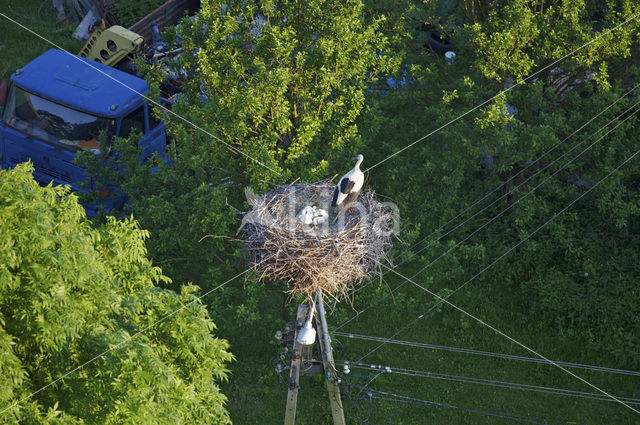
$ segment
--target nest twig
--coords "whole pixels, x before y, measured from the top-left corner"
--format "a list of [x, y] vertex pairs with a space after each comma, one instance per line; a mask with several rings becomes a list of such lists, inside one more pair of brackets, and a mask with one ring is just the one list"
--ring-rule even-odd
[[[380, 263], [388, 260], [387, 255], [391, 245], [391, 228], [392, 212], [376, 200], [373, 192], [362, 192], [353, 207], [353, 213], [331, 211], [330, 206], [335, 186], [326, 182], [312, 184], [300, 183], [281, 186], [253, 200], [253, 207], [245, 216], [241, 227], [244, 231], [245, 245], [250, 253], [250, 263], [261, 280], [281, 280], [289, 285], [291, 294], [310, 297], [319, 289], [334, 297], [344, 295], [364, 278], [374, 273], [381, 274]], [[304, 224], [295, 218], [306, 205], [322, 208], [329, 212], [329, 219], [324, 224], [316, 226]]]

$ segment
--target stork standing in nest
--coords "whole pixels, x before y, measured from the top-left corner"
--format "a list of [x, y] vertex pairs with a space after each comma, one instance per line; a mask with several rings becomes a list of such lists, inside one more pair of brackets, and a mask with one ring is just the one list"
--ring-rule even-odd
[[336, 187], [332, 202], [332, 207], [334, 210], [339, 207], [343, 211], [347, 210], [351, 214], [354, 209], [350, 207], [355, 203], [364, 183], [364, 174], [359, 167], [363, 160], [363, 155], [360, 154], [351, 161], [356, 161], [354, 168], [344, 175], [340, 180]]

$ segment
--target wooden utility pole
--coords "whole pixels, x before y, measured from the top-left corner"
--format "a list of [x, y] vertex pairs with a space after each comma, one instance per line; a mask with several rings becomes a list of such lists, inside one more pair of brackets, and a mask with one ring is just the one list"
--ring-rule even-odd
[[[300, 376], [321, 374], [325, 376], [334, 425], [345, 425], [344, 415], [340, 393], [339, 382], [334, 363], [330, 338], [327, 325], [321, 290], [316, 293], [316, 302], [317, 308], [308, 308], [302, 303], [298, 308], [296, 322], [296, 330], [294, 334], [293, 348], [284, 425], [295, 425], [295, 418]], [[309, 314], [313, 314], [312, 320], [317, 331], [317, 344], [319, 353], [322, 360], [316, 360], [312, 358], [312, 351], [313, 345], [303, 345], [298, 342], [298, 336]]]
[[316, 316], [319, 316], [319, 320], [318, 332], [319, 346], [321, 354], [331, 408], [334, 425], [345, 425], [343, 409], [340, 393], [338, 377], [334, 362], [330, 336], [329, 334], [321, 290], [317, 290], [318, 306], [316, 310]]

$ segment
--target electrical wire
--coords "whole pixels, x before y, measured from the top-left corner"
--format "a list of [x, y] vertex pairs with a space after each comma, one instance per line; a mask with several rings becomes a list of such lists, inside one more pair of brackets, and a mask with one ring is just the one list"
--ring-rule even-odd
[[[412, 245], [408, 250], [410, 250], [427, 239], [432, 235], [446, 226], [485, 199], [493, 193], [506, 185], [540, 160], [559, 146], [603, 113], [614, 105], [620, 100], [635, 90], [638, 86], [637, 84], [635, 87], [616, 100], [613, 104], [610, 105], [580, 127], [564, 139], [555, 145], [541, 156], [534, 161], [528, 164], [521, 170], [495, 189], [487, 193], [480, 199], [457, 215], [439, 228], [431, 232], [424, 238]], [[508, 192], [501, 197], [485, 207], [472, 216], [443, 235], [440, 236], [436, 241], [440, 240], [450, 233], [470, 220], [478, 214], [508, 195]], [[443, 128], [456, 121], [463, 116], [483, 105], [483, 103], [459, 117], [420, 139], [414, 143], [414, 144], [431, 135]], [[543, 68], [515, 85], [507, 89], [485, 102], [486, 103], [492, 100], [498, 96], [510, 90], [545, 69]], [[435, 241], [413, 254], [409, 259], [402, 262], [395, 267], [398, 267], [407, 262], [414, 257], [420, 252], [432, 245]], [[558, 159], [528, 178], [527, 180], [516, 187], [518, 188], [552, 164]], [[372, 281], [368, 281], [367, 283], [354, 290], [353, 293], [357, 292], [369, 285]], [[547, 68], [562, 60], [573, 53], [573, 52], [548, 66]], [[620, 24], [620, 26], [625, 24], [639, 15], [639, 14]], [[368, 171], [386, 160], [386, 159], [366, 170]], [[349, 320], [350, 321], [362, 312], [358, 312], [356, 315]], [[339, 329], [347, 323], [343, 323], [337, 328]], [[412, 146], [410, 145], [402, 150]], [[341, 300], [345, 298], [343, 296]], [[396, 154], [400, 152], [399, 150]]]
[[[452, 222], [477, 205], [489, 196], [508, 184], [558, 147], [563, 144], [570, 138], [592, 122], [597, 118], [639, 87], [639, 83], [630, 90], [621, 96], [612, 103], [582, 125], [535, 160], [529, 163], [521, 170], [509, 178], [503, 183], [488, 193], [441, 226], [437, 229], [431, 232], [425, 237], [406, 250], [409, 251], [426, 240], [438, 231], [442, 230]], [[510, 194], [509, 192], [503, 195], [468, 218], [464, 221], [448, 231], [415, 253], [411, 254], [411, 257], [403, 261], [394, 267], [398, 267], [408, 262], [418, 254], [463, 225], [472, 219], [480, 213]], [[545, 170], [559, 159], [565, 156], [576, 147], [574, 147], [525, 180], [514, 189], [518, 189], [538, 174]], [[352, 295], [366, 287], [371, 283], [371, 279], [368, 282], [353, 290]], [[339, 329], [347, 323], [354, 319], [358, 315], [364, 311], [359, 312], [347, 322], [340, 325], [337, 329]], [[338, 300], [341, 301], [347, 296], [345, 295]]]
[[[636, 413], [640, 414], [640, 412], [623, 401], [616, 398], [560, 365], [547, 358], [501, 331], [447, 300], [453, 293], [448, 294], [445, 298], [441, 297], [432, 291], [409, 278], [401, 274], [394, 269], [382, 264], [382, 266], [391, 271], [400, 277], [407, 280], [419, 288], [430, 294], [438, 299], [440, 303], [444, 302], [466, 315], [520, 346], [530, 352], [543, 359], [602, 393], [612, 398]], [[501, 259], [527, 240], [578, 201], [589, 193], [638, 154], [640, 149], [626, 159], [599, 181], [589, 188], [543, 224], [501, 255], [469, 280], [459, 287], [456, 291], [474, 279]], [[408, 325], [403, 327], [388, 339], [393, 339], [400, 332], [419, 320], [424, 314], [419, 316]], [[359, 361], [361, 361], [384, 345], [385, 341], [363, 356]]]
[[[627, 404], [624, 400], [617, 399], [617, 398], [610, 395], [604, 391], [583, 379], [565, 369], [562, 365], [551, 361], [545, 358], [529, 348], [514, 340], [512, 340], [537, 355], [541, 357], [549, 363], [553, 364], [573, 376], [578, 378], [599, 391], [600, 391], [612, 399], [619, 402], [634, 411], [638, 413], [638, 411], [632, 407]], [[526, 238], [516, 245], [517, 246], [525, 241], [535, 233], [543, 227], [560, 214], [562, 213], [578, 200], [600, 184], [603, 181], [616, 171], [627, 162], [636, 155], [637, 155], [638, 151], [636, 153], [626, 160], [615, 169], [584, 193], [566, 207], [560, 212], [553, 217], [542, 226], [540, 227]], [[415, 320], [411, 323], [399, 331], [390, 338], [392, 338], [396, 335], [401, 331], [405, 329], [409, 326], [414, 323], [425, 315], [421, 315]], [[361, 358], [361, 360], [382, 346], [386, 342], [383, 342], [367, 354]], [[591, 145], [588, 149], [609, 133], [619, 126], [621, 123], [616, 126]], [[447, 300], [439, 297], [440, 301], [427, 311], [431, 311], [437, 305]], [[634, 115], [637, 111], [627, 117], [623, 122], [627, 120], [630, 117]], [[506, 254], [505, 252], [501, 257], [489, 266], [491, 266]], [[386, 266], [385, 267], [397, 274], [400, 274], [393, 270]], [[628, 109], [622, 114], [624, 114], [634, 107]], [[408, 278], [406, 278], [405, 283], [408, 281], [412, 281]], [[586, 149], [578, 155], [579, 156], [586, 151]], [[468, 280], [463, 286], [469, 282]], [[433, 296], [438, 296], [432, 293]], [[453, 294], [451, 293], [446, 298]], [[571, 163], [575, 158], [570, 161]], [[485, 270], [483, 270], [479, 273], [481, 273]], [[422, 288], [426, 290], [426, 288], [420, 287]], [[481, 323], [485, 323], [482, 320]], [[501, 333], [502, 335], [506, 336], [506, 335]], [[459, 287], [456, 291], [460, 289]], [[500, 332], [496, 330], [499, 334]], [[473, 315], [472, 317], [476, 318]], [[565, 164], [565, 166], [569, 164]], [[516, 248], [514, 247], [512, 250]], [[474, 278], [478, 276], [476, 275]], [[402, 275], [399, 276], [403, 277]], [[469, 313], [464, 312], [467, 314]], [[411, 282], [414, 283], [416, 282]]]
[[[443, 403], [405, 396], [384, 391], [376, 390], [372, 388], [368, 388], [355, 384], [349, 384], [349, 386], [366, 389], [369, 393], [371, 397], [371, 401], [376, 400], [394, 401], [412, 404], [422, 404], [435, 407], [439, 407], [453, 409], [488, 416], [535, 424], [551, 425], [552, 424], [564, 424], [568, 423], [555, 420], [548, 420], [526, 416], [493, 412], [456, 406], [448, 403]], [[578, 425], [578, 422], [571, 421], [570, 423]], [[387, 397], [376, 396], [377, 393]]]
[[[503, 183], [494, 189], [488, 192], [478, 200], [441, 226], [419, 241], [413, 244], [407, 251], [412, 249], [426, 240], [438, 231], [442, 230], [452, 222], [480, 203], [492, 194], [499, 190], [537, 163], [591, 123], [596, 119], [615, 105], [620, 101], [638, 89], [640, 84], [636, 84], [634, 87], [619, 97], [612, 103], [602, 110], [548, 150], [534, 160], [528, 163], [525, 167], [509, 178]], [[477, 212], [467, 219], [442, 235], [412, 255], [411, 258], [441, 239], [460, 227], [476, 216], [480, 213], [506, 197], [510, 192], [503, 195]], [[523, 185], [572, 151], [576, 146], [558, 157], [557, 158], [516, 186], [514, 190], [518, 189]], [[601, 127], [598, 132], [607, 127], [613, 120]], [[397, 268], [410, 260], [406, 260], [396, 266]], [[585, 142], [588, 138], [577, 145], [578, 146]]]
[[[548, 176], [541, 182], [499, 213], [494, 216], [457, 243], [423, 267], [411, 277], [414, 278], [441, 259], [470, 238], [475, 234], [494, 221], [520, 202], [526, 198], [541, 186], [561, 171], [614, 130], [628, 119], [635, 115], [638, 111], [637, 110], [628, 116], [571, 159], [561, 167]], [[543, 170], [567, 154], [571, 152], [577, 147], [581, 146], [597, 134], [608, 127], [612, 123], [619, 119], [640, 103], [636, 103], [608, 122], [605, 126], [601, 127], [582, 141], [548, 165]], [[405, 280], [384, 296], [380, 298], [374, 303], [368, 306], [364, 309], [358, 312], [348, 320], [340, 324], [335, 330], [340, 329], [352, 321], [361, 314], [378, 304], [390, 296], [402, 287], [408, 282]], [[430, 244], [416, 252], [414, 256], [430, 246]], [[520, 187], [530, 179], [528, 179], [516, 187], [516, 189]], [[431, 310], [439, 305], [435, 304]], [[395, 269], [400, 265], [392, 267]], [[457, 288], [454, 293], [461, 288]], [[473, 215], [475, 216], [482, 210]]]
[[[490, 357], [549, 365], [549, 363], [539, 358], [521, 356], [506, 354], [477, 350], [455, 347], [429, 344], [409, 341], [396, 340], [387, 338], [340, 332], [331, 332], [332, 335], [371, 341], [380, 342], [386, 341], [386, 343], [408, 346], [427, 349], [438, 350], [485, 356]], [[582, 369], [599, 372], [605, 372], [640, 377], [640, 372], [576, 363], [558, 361], [554, 360], [554, 362], [565, 367]]]
[[[352, 410], [356, 410], [354, 398], [351, 388], [361, 389], [358, 392], [359, 400], [365, 400], [370, 403], [374, 400], [386, 400], [382, 397], [374, 397], [375, 394], [386, 394], [390, 396], [406, 397], [370, 388], [368, 383], [365, 385], [359, 385], [352, 382], [351, 378], [358, 378], [369, 379], [369, 376], [356, 374], [351, 371], [341, 374], [345, 388], [345, 396], [352, 401]], [[513, 414], [508, 415], [500, 413], [477, 410], [473, 409], [459, 408], [456, 406], [444, 404], [417, 399], [412, 400], [424, 401], [427, 404], [437, 407], [447, 407], [470, 412], [520, 421], [532, 423], [554, 424], [565, 424], [568, 422], [553, 420], [546, 420], [538, 418]], [[390, 367], [377, 366], [378, 370], [382, 372], [392, 372]], [[391, 401], [401, 401], [407, 403], [413, 402], [404, 398], [400, 400], [394, 399], [385, 399]], [[367, 419], [371, 418], [370, 417], [373, 406], [367, 406], [366, 409], [369, 415]], [[346, 361], [338, 361], [343, 364], [353, 364]], [[366, 396], [359, 396], [366, 390]], [[369, 368], [374, 369], [377, 368], [373, 365]], [[572, 421], [572, 424], [579, 424], [578, 422]]]
[[[501, 414], [493, 412], [483, 411], [474, 409], [464, 408], [448, 404], [414, 398], [392, 394], [397, 397], [385, 397], [375, 396], [374, 399], [378, 400], [413, 404], [433, 406], [435, 407], [450, 408], [478, 414], [506, 419], [533, 424], [548, 425], [549, 423], [545, 421], [535, 420], [511, 415]], [[375, 391], [375, 393], [380, 394], [384, 392]]]
[[[401, 395], [373, 389], [369, 389], [372, 395], [372, 399], [417, 404], [421, 404], [435, 407], [455, 409], [471, 413], [511, 420], [540, 425], [549, 425], [552, 423], [561, 423], [556, 421], [549, 421], [541, 419], [511, 414], [506, 414], [468, 408], [461, 407], [445, 403], [430, 401]], [[375, 396], [377, 393], [388, 397]], [[358, 385], [354, 385], [353, 386], [358, 387]]]
[[346, 365], [353, 368], [372, 370], [377, 372], [376, 377], [383, 373], [398, 374], [408, 376], [443, 380], [477, 384], [498, 387], [509, 389], [538, 392], [549, 394], [575, 397], [608, 402], [615, 402], [615, 399], [623, 401], [628, 404], [640, 405], [640, 399], [627, 397], [615, 396], [616, 399], [597, 393], [525, 384], [496, 380], [478, 378], [424, 371], [399, 368], [396, 367], [369, 365], [359, 362], [338, 361], [335, 363]]
[[[408, 248], [405, 252], [409, 252], [437, 232], [442, 230], [451, 223], [468, 211], [477, 205], [489, 196], [505, 186], [550, 153], [563, 144], [569, 139], [615, 105], [624, 98], [635, 91], [640, 85], [636, 84], [635, 86], [587, 121], [555, 145], [533, 161], [529, 163], [521, 170], [509, 178], [503, 183], [482, 197], [451, 219], [437, 229], [432, 231], [426, 236]], [[411, 256], [393, 267], [395, 268], [399, 267], [409, 262], [419, 254], [457, 229], [472, 219], [510, 194], [510, 191], [501, 196], [472, 215], [465, 220], [435, 239], [414, 253], [410, 253]], [[580, 143], [558, 157], [539, 170], [515, 187], [512, 191], [517, 190], [533, 178], [581, 145], [621, 116], [629, 110], [627, 110], [606, 124]], [[336, 329], [337, 331], [370, 308], [385, 299], [402, 286], [403, 284], [393, 289], [385, 296], [381, 298], [375, 303], [358, 312], [348, 320], [340, 324]], [[370, 280], [352, 291], [351, 296], [367, 287], [373, 281]], [[343, 294], [338, 301], [344, 300], [347, 296]]]
[[[403, 278], [408, 279], [412, 283], [421, 289], [449, 305], [464, 314], [525, 349], [538, 356], [579, 380], [585, 383], [595, 389], [619, 402], [621, 404], [640, 415], [640, 411], [632, 407], [623, 401], [616, 398], [610, 394], [591, 383], [562, 366], [556, 363], [542, 355], [489, 324], [477, 317], [466, 311], [414, 281], [404, 276], [398, 272], [389, 268], [394, 273]], [[577, 198], [562, 211], [549, 220], [520, 242], [521, 243], [525, 241], [543, 227], [583, 196], [591, 190], [589, 190]], [[592, 187], [593, 188], [597, 187], [600, 183], [627, 162], [638, 154], [639, 150], [621, 164], [614, 170]], [[513, 249], [519, 245], [518, 243], [510, 250], [506, 252], [500, 257], [492, 263], [492, 265]], [[383, 343], [363, 357], [364, 358], [381, 347]]]

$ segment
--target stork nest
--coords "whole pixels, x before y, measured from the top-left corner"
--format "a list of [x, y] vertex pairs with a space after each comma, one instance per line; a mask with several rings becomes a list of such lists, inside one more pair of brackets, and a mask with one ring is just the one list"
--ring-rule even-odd
[[[252, 208], [243, 218], [243, 225], [245, 245], [250, 253], [250, 264], [261, 280], [278, 280], [286, 282], [290, 288], [290, 294], [311, 297], [318, 289], [334, 297], [345, 295], [365, 278], [374, 274], [381, 275], [381, 263], [388, 260], [387, 255], [391, 245], [392, 230], [390, 226], [393, 215], [392, 211], [376, 200], [373, 192], [362, 192], [352, 207], [354, 212], [331, 211], [331, 203], [335, 186], [327, 181], [314, 184], [301, 183], [279, 186], [274, 190], [250, 201]], [[306, 205], [320, 207], [329, 213], [329, 219], [319, 226], [303, 224], [296, 217]]]

